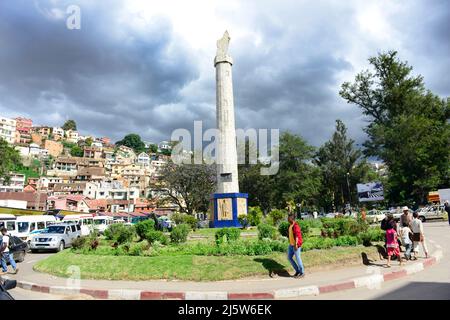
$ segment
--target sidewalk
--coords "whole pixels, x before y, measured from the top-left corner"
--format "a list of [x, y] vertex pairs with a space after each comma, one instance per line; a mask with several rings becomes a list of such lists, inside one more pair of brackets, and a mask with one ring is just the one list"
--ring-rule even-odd
[[24, 264], [18, 275], [8, 275], [7, 278], [18, 280], [18, 287], [31, 290], [54, 294], [87, 294], [99, 299], [187, 299], [277, 299], [290, 298], [308, 295], [319, 295], [324, 293], [361, 287], [375, 288], [383, 282], [397, 279], [421, 271], [439, 261], [442, 256], [442, 250], [436, 249], [428, 259], [419, 258], [417, 261], [407, 262], [400, 268], [397, 261], [392, 261], [392, 268], [384, 268], [384, 261], [379, 261], [367, 266], [360, 266], [334, 270], [309, 273], [306, 269], [306, 276], [302, 279], [276, 276], [272, 278], [262, 279], [250, 279], [208, 282], [168, 281], [163, 280], [153, 281], [123, 281], [101, 280], [76, 280], [57, 277], [32, 271], [32, 263]]

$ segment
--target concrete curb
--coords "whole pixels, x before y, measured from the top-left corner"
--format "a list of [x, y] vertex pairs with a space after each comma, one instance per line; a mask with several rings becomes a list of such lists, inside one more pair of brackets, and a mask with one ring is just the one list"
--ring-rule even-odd
[[[362, 287], [366, 287], [370, 289], [378, 287], [384, 282], [395, 280], [402, 278], [421, 271], [439, 262], [442, 258], [442, 251], [438, 250], [431, 257], [424, 260], [404, 267], [400, 270], [382, 274], [378, 273], [356, 278], [343, 282], [318, 286], [316, 285], [293, 288], [280, 289], [268, 292], [234, 293], [222, 291], [214, 292], [198, 292], [194, 291], [178, 292], [161, 292], [140, 290], [114, 289], [109, 290], [55, 286], [49, 286], [41, 285], [25, 281], [17, 281], [17, 287], [27, 290], [60, 295], [70, 295], [85, 294], [98, 299], [146, 300], [253, 300], [262, 299], [264, 300], [294, 298], [304, 296], [316, 296], [327, 293], [352, 289]], [[2, 279], [9, 279], [3, 275]]]

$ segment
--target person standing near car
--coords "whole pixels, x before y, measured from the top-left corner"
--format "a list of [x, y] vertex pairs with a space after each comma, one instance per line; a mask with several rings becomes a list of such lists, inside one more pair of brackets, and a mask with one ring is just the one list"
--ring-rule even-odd
[[[301, 247], [303, 242], [302, 237], [301, 228], [295, 220], [295, 214], [291, 212], [288, 216], [288, 221], [290, 225], [288, 231], [289, 236], [288, 259], [291, 264], [296, 272], [294, 276], [295, 277], [301, 278], [305, 275], [304, 271], [304, 267], [301, 258]], [[293, 257], [295, 256], [295, 262]]]
[[10, 251], [9, 247], [10, 245], [10, 238], [8, 234], [7, 236], [7, 229], [3, 227], [0, 231], [1, 231], [2, 237], [2, 241], [0, 245], [1, 263], [2, 267], [2, 271], [0, 274], [3, 275], [7, 273], [7, 262], [8, 260], [13, 269], [15, 274], [19, 271], [14, 260], [13, 255]]
[[409, 227], [411, 223], [413, 219], [413, 218], [410, 212], [408, 207], [406, 206], [405, 205], [402, 209], [403, 213], [400, 217], [400, 226], [402, 226], [405, 224], [407, 224]]
[[417, 259], [417, 257], [419, 250], [419, 243], [421, 243], [426, 259], [428, 256], [428, 250], [426, 245], [425, 240], [423, 229], [423, 225], [422, 221], [418, 218], [418, 214], [416, 211], [413, 215], [413, 219], [411, 223], [411, 229], [413, 233], [413, 244], [414, 258]]
[[398, 240], [398, 234], [396, 230], [395, 222], [391, 223], [393, 219], [392, 215], [388, 216], [388, 220], [386, 234], [387, 259], [387, 262], [386, 267], [391, 267], [390, 262], [391, 262], [391, 258], [392, 256], [396, 256], [399, 260], [399, 264], [402, 265], [402, 259], [400, 253]]
[[413, 243], [411, 240], [413, 233], [407, 224], [406, 223], [402, 226], [400, 234], [402, 241], [402, 243], [405, 248], [405, 256], [406, 260], [411, 260], [411, 254]]
[[450, 226], [450, 205], [449, 200], [446, 200], [444, 204], [444, 210], [446, 211], [449, 224]]

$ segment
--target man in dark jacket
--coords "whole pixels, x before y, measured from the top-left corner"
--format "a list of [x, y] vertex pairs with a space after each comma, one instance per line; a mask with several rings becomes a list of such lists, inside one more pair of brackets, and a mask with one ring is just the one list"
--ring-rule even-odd
[[[294, 276], [295, 277], [301, 278], [305, 275], [304, 271], [304, 267], [301, 258], [301, 247], [303, 242], [302, 237], [301, 228], [295, 220], [295, 214], [291, 213], [288, 217], [288, 221], [290, 224], [288, 231], [289, 231], [289, 242], [288, 255], [288, 259], [291, 264], [296, 272]], [[293, 257], [295, 256], [295, 262]]]
[[444, 208], [447, 213], [448, 221], [450, 226], [450, 205], [448, 200], [446, 200], [444, 204]]

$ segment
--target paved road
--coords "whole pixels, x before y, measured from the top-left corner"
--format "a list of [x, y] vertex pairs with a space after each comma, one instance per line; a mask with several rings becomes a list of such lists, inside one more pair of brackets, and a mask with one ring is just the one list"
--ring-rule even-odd
[[[434, 241], [428, 246], [441, 246], [443, 253], [443, 258], [438, 264], [424, 270], [417, 274], [397, 280], [383, 283], [380, 288], [371, 290], [366, 288], [355, 289], [322, 295], [316, 297], [312, 296], [304, 297], [300, 299], [353, 299], [357, 300], [364, 299], [450, 299], [450, 228], [447, 222], [431, 222], [424, 224], [427, 240]], [[85, 299], [93, 299], [89, 296], [83, 295], [71, 297], [46, 294], [16, 288], [10, 292], [17, 300], [24, 300], [31, 299], [36, 300]], [[26, 257], [25, 261], [19, 265], [20, 269], [19, 275], [33, 274], [32, 267], [34, 263], [51, 255], [53, 253], [45, 253], [33, 254], [29, 253]], [[268, 287], [271, 283], [279, 281], [266, 281], [263, 287]], [[322, 272], [322, 277], [325, 276]]]
[[423, 300], [450, 299], [450, 227], [448, 222], [428, 222], [424, 224], [426, 238], [432, 241], [431, 245], [442, 249], [443, 253], [443, 258], [439, 263], [418, 273], [405, 278], [383, 283], [379, 289], [373, 289], [361, 288], [327, 294], [316, 297], [306, 297], [301, 299], [325, 299], [334, 300], [341, 299], [364, 300], [372, 299], [381, 300], [391, 300], [406, 299]]

